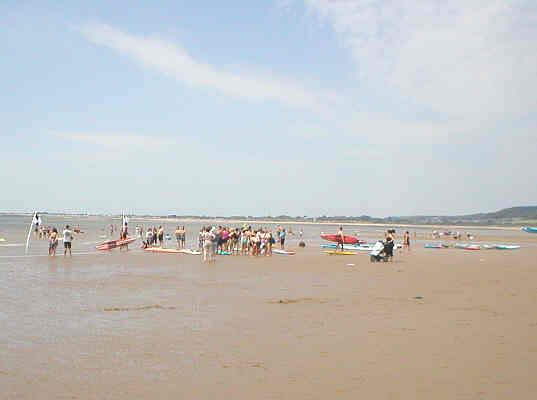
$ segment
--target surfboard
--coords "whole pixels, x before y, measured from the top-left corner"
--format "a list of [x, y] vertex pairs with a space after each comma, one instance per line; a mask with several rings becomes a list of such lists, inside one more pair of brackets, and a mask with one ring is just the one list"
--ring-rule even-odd
[[[344, 236], [344, 244], [353, 244], [366, 243], [366, 241], [365, 240], [361, 240], [355, 237], [348, 236]], [[322, 239], [337, 243], [339, 240], [339, 236], [335, 234], [324, 234], [320, 236]]]
[[[357, 245], [346, 245], [344, 244], [343, 248], [344, 250], [355, 251], [370, 251], [373, 245], [369, 244]], [[331, 249], [335, 249], [337, 248], [337, 244], [321, 244], [320, 247], [322, 248]]]
[[137, 240], [137, 238], [128, 238], [123, 240], [121, 239], [104, 242], [97, 245], [96, 248], [98, 250], [107, 250], [125, 245], [127, 245]]
[[449, 247], [448, 245], [442, 244], [425, 244], [424, 248], [437, 249], [445, 249]]
[[332, 255], [355, 255], [359, 253], [348, 251], [336, 251], [328, 250], [323, 252]]
[[513, 250], [518, 249], [521, 247], [517, 245], [496, 245], [495, 248], [501, 250]]
[[148, 247], [143, 250], [145, 251], [157, 253], [166, 253], [179, 254], [183, 254], [183, 253], [180, 249], [168, 248], [152, 247]]
[[537, 233], [537, 227], [522, 227], [521, 229], [526, 232], [529, 233]]
[[290, 251], [279, 249], [273, 249], [272, 252], [276, 254], [285, 255], [295, 255], [296, 253], [297, 252], [291, 251]]
[[184, 254], [195, 255], [201, 255], [201, 252], [196, 250], [188, 249], [181, 249], [177, 251]]

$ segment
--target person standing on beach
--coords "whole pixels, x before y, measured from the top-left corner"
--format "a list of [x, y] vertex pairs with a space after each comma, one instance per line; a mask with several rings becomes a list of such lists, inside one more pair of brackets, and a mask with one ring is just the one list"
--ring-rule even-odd
[[164, 228], [161, 226], [160, 225], [158, 231], [158, 235], [159, 247], [161, 247], [162, 248], [164, 244]]
[[207, 227], [203, 235], [203, 262], [212, 262], [215, 260], [214, 256], [216, 245], [215, 247], [216, 241], [216, 237], [215, 233], [214, 228]]
[[180, 236], [181, 234], [180, 240], [181, 244], [181, 248], [185, 248], [186, 242], [186, 233], [185, 226], [182, 226], [180, 230]]
[[265, 235], [265, 255], [268, 256], [272, 256], [272, 250], [273, 240], [272, 233], [271, 231], [267, 231]]
[[344, 249], [344, 235], [342, 226], [339, 226], [339, 228], [337, 234], [337, 241], [336, 252], [340, 247], [342, 252]]
[[64, 255], [65, 257], [67, 253], [68, 250], [70, 256], [72, 256], [71, 250], [71, 246], [73, 238], [73, 233], [70, 229], [70, 225], [66, 225], [64, 230], [63, 233]]
[[403, 238], [403, 248], [407, 250], [408, 251], [410, 251], [410, 236], [408, 231], [406, 231]]
[[58, 242], [58, 232], [56, 228], [54, 228], [53, 227], [52, 232], [49, 237], [49, 256], [55, 256], [55, 254]]
[[146, 232], [146, 247], [150, 247], [152, 246], [153, 238], [153, 232], [151, 228], [148, 228]]
[[156, 246], [157, 242], [157, 231], [156, 227], [153, 227], [152, 230], [152, 245], [155, 246]]
[[41, 218], [40, 218], [38, 213], [35, 213], [35, 215], [32, 221], [35, 227], [34, 230], [34, 238], [37, 239], [39, 235], [41, 226]]
[[285, 245], [286, 231], [284, 227], [281, 232], [279, 236], [280, 242], [280, 247], [283, 251]]
[[203, 251], [204, 239], [205, 227], [202, 227], [198, 235], [198, 247], [199, 251]]
[[220, 237], [218, 229], [214, 226], [212, 228], [211, 226], [210, 231], [209, 231], [211, 235], [212, 245], [211, 257], [214, 259], [217, 252], [218, 244], [220, 241]]
[[177, 226], [177, 228], [175, 232], [176, 241], [177, 243], [177, 247], [175, 248], [179, 249], [181, 244], [181, 231], [179, 226]]
[[240, 247], [241, 255], [245, 255], [248, 253], [249, 241], [249, 233], [247, 229], [248, 228], [243, 228], [243, 229], [240, 235]]

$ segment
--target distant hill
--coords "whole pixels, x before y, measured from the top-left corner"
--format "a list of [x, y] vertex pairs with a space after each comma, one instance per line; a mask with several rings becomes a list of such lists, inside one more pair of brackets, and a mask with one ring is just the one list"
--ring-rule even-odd
[[[526, 225], [537, 226], [537, 206], [520, 206], [508, 208], [493, 212], [464, 215], [446, 216], [436, 216], [432, 215], [426, 216], [390, 216], [385, 218], [373, 217], [365, 215], [357, 216], [296, 216], [281, 215], [277, 216], [213, 216], [179, 215], [171, 214], [166, 216], [144, 215], [139, 217], [152, 217], [186, 219], [213, 220], [215, 219], [230, 220], [253, 221], [267, 221], [310, 222], [333, 223], [348, 223], [418, 225], [488, 225], [521, 226]], [[65, 215], [60, 213], [50, 213], [57, 215]], [[0, 212], [0, 216], [6, 214]], [[45, 215], [48, 212], [40, 212]], [[5, 213], [8, 215], [13, 213]]]
[[489, 213], [481, 213], [465, 215], [449, 216], [419, 216], [397, 217], [390, 217], [384, 220], [389, 220], [400, 223], [423, 224], [457, 224], [480, 225], [513, 225], [522, 224], [525, 222], [533, 222], [537, 221], [537, 206], [521, 206], [519, 207], [512, 207]]
[[520, 207], [513, 207], [504, 209], [494, 212], [489, 213], [481, 214], [468, 215], [467, 217], [490, 219], [522, 218], [525, 219], [537, 219], [537, 206], [522, 206]]
[[431, 215], [427, 216], [392, 216], [384, 218], [377, 218], [364, 215], [352, 217], [353, 216], [325, 216], [314, 218], [318, 222], [355, 222], [372, 223], [395, 224], [437, 225], [520, 225], [537, 223], [537, 206], [522, 206], [508, 208], [493, 212], [466, 215], [438, 216]]

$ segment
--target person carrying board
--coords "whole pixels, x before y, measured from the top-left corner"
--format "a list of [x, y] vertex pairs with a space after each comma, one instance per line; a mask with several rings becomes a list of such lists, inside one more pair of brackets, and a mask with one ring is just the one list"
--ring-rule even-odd
[[337, 235], [337, 243], [336, 250], [338, 250], [341, 246], [341, 251], [345, 250], [344, 249], [344, 235], [342, 226], [339, 226], [338, 232]]

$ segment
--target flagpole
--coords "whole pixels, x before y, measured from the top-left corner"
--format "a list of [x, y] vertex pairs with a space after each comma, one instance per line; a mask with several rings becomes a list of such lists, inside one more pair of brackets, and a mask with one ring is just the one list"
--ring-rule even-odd
[[26, 243], [25, 254], [29, 253], [28, 252], [30, 239], [33, 225], [34, 225], [34, 220], [36, 219], [37, 213], [38, 212], [34, 212], [30, 226], [27, 237]]

